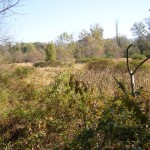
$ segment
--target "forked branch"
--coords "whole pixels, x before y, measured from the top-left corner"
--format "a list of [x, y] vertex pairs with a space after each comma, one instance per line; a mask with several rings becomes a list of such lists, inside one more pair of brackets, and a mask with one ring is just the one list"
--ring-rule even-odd
[[[133, 98], [135, 95], [135, 82], [134, 75], [139, 68], [149, 59], [150, 59], [150, 56], [145, 59], [140, 63], [139, 62], [138, 66], [136, 66], [134, 70], [131, 69], [129, 63], [129, 50], [133, 45], [134, 44], [130, 44], [127, 48], [126, 50], [127, 56], [126, 62], [127, 66], [128, 74], [129, 72], [130, 80], [131, 91]], [[113, 76], [113, 77], [119, 86], [125, 94], [127, 94], [126, 91], [126, 90], [123, 84], [120, 82]]]
[[134, 90], [135, 86], [134, 75], [139, 68], [149, 59], [150, 59], [150, 56], [145, 59], [140, 63], [139, 64], [134, 70], [134, 71], [130, 68], [129, 63], [129, 50], [133, 45], [134, 44], [130, 44], [127, 49], [127, 69], [130, 76], [130, 82], [132, 95], [134, 98], [135, 94], [135, 88]]
[[10, 9], [19, 3], [20, 0], [18, 0], [15, 2], [14, 2], [11, 0], [3, 0], [1, 1], [0, 2], [0, 3], [4, 4], [3, 5], [2, 9], [0, 10], [0, 14], [5, 12], [6, 11]]

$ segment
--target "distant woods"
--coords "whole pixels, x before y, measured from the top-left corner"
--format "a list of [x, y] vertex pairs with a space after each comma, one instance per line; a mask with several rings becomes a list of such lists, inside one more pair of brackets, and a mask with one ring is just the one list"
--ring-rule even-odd
[[69, 33], [65, 32], [59, 35], [56, 40], [50, 43], [43, 43], [39, 42], [31, 43], [13, 43], [5, 42], [0, 45], [0, 61], [15, 62], [19, 63], [24, 62], [30, 62], [34, 63], [42, 61], [47, 61], [49, 62], [54, 61], [58, 61], [63, 63], [78, 62], [85, 62], [90, 59], [94, 59], [98, 57], [111, 58], [122, 58], [127, 56], [125, 50], [129, 44], [134, 43], [135, 46], [132, 49], [129, 54], [131, 58], [136, 59], [142, 59], [150, 55], [150, 18], [146, 18], [143, 22], [135, 22], [131, 28], [132, 33], [135, 38], [131, 40], [125, 36], [118, 33], [119, 27], [116, 21], [116, 37], [104, 39], [103, 34], [103, 28], [98, 24], [91, 25], [88, 31], [83, 29], [79, 34], [78, 40], [74, 40], [74, 35]]

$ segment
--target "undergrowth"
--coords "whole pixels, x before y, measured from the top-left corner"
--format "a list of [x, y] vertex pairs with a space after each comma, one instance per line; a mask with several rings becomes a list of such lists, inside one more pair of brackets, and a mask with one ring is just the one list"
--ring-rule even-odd
[[[148, 66], [143, 66], [138, 75], [138, 86], [144, 86], [144, 88], [139, 90], [139, 95], [134, 98], [131, 97], [128, 87], [128, 82], [125, 84], [128, 90], [128, 94], [126, 95], [118, 88], [112, 77], [114, 74], [123, 81], [127, 75], [124, 69], [124, 62], [117, 63], [105, 60], [101, 60], [101, 63], [96, 62], [92, 64], [97, 66], [89, 66], [88, 70], [85, 70], [74, 72], [68, 70], [58, 73], [54, 80], [48, 85], [40, 85], [34, 82], [28, 82], [29, 77], [36, 75], [35, 68], [29, 67], [23, 67], [15, 68], [9, 71], [4, 69], [0, 72], [0, 107], [2, 108], [0, 112], [0, 149], [10, 150], [11, 149], [20, 149], [24, 150], [28, 149], [39, 150], [59, 149], [70, 150], [112, 149], [148, 149], [150, 145], [149, 141], [150, 137], [149, 124], [150, 119], [149, 108], [149, 102], [150, 96], [148, 89], [150, 86], [149, 79], [144, 73]], [[146, 72], [149, 76], [149, 71]]]

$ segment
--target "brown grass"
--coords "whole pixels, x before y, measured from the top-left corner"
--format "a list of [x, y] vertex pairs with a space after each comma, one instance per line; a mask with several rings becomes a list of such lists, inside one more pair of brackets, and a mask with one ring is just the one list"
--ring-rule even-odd
[[[87, 84], [89, 86], [93, 88], [97, 88], [99, 92], [103, 95], [108, 95], [106, 96], [114, 95], [118, 86], [114, 80], [113, 77], [114, 76], [120, 81], [124, 83], [127, 88], [130, 88], [130, 84], [129, 77], [128, 73], [126, 71], [118, 70], [117, 69], [113, 70], [112, 68], [107, 68], [103, 70], [98, 70], [99, 68], [96, 69], [99, 71], [92, 70], [94, 69], [89, 70], [87, 66], [89, 66], [86, 64], [76, 64], [72, 67], [51, 67], [39, 68], [35, 68], [35, 70], [33, 74], [28, 78], [25, 80], [29, 83], [34, 83], [38, 85], [43, 85], [41, 86], [49, 85], [55, 78], [58, 74], [65, 71], [68, 72], [75, 74], [79, 80], [81, 80]], [[150, 68], [147, 68], [147, 70], [138, 71], [135, 76], [136, 83], [136, 87], [138, 90], [138, 88], [143, 86], [147, 92], [150, 88], [150, 77], [149, 79], [150, 73]], [[18, 64], [2, 65], [1, 64], [1, 68], [5, 68], [8, 71], [13, 70], [17, 67], [20, 66], [24, 66], [33, 67], [32, 63], [16, 63]], [[123, 58], [121, 59], [112, 59], [113, 62], [116, 63], [123, 61], [123, 62], [127, 60]], [[150, 64], [150, 59], [149, 61], [145, 63], [148, 64]]]

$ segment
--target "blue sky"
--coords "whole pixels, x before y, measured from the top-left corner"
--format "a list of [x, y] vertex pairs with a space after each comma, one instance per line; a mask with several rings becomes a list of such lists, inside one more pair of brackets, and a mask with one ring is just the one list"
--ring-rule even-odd
[[112, 37], [115, 36], [115, 20], [119, 20], [119, 32], [121, 35], [125, 35], [131, 38], [131, 34], [130, 29], [135, 22], [143, 21], [144, 18], [150, 17], [150, 12], [148, 11], [150, 8], [150, 0], [22, 0], [19, 6], [14, 9], [17, 13], [20, 13], [20, 15], [14, 15], [8, 18], [7, 19], [7, 24], [8, 31], [14, 34], [14, 41], [22, 42], [35, 42], [37, 41], [42, 42], [46, 42], [56, 40], [57, 36], [64, 32], [68, 32], [70, 34], [74, 34], [76, 40], [79, 32], [83, 30], [81, 29], [89, 30], [91, 24], [92, 25], [98, 23], [103, 27], [104, 31], [104, 38]]

